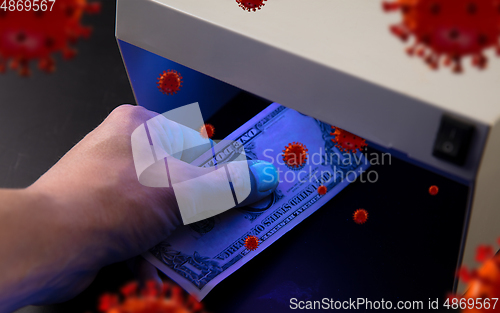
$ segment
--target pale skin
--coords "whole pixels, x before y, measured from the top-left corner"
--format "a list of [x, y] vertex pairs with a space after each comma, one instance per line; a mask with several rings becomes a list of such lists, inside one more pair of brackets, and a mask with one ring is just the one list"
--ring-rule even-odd
[[[70, 299], [85, 289], [92, 281], [100, 268], [107, 265], [132, 258], [146, 251], [166, 238], [174, 229], [183, 224], [172, 188], [159, 188], [145, 187], [139, 183], [132, 156], [130, 138], [132, 132], [142, 123], [157, 115], [140, 107], [125, 105], [114, 110], [105, 121], [75, 146], [48, 171], [28, 188], [15, 190], [0, 190], [0, 284], [0, 312], [10, 312], [25, 305], [52, 303]], [[198, 168], [179, 161], [175, 166], [186, 167], [181, 170], [187, 176], [194, 176]], [[143, 274], [155, 276], [156, 270], [145, 263], [138, 266]], [[173, 130], [164, 136], [182, 136]], [[261, 193], [252, 200], [256, 201], [265, 194]]]

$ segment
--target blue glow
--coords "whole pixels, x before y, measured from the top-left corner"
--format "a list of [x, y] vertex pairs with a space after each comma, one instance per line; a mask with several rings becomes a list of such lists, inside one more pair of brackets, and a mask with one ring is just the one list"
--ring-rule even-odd
[[[200, 104], [202, 114], [205, 120], [212, 116], [219, 109], [238, 93], [240, 89], [162, 57], [143, 49], [123, 41], [118, 40], [121, 51], [124, 61], [138, 104], [150, 110], [160, 113], [165, 112], [178, 107], [196, 102]], [[158, 77], [165, 71], [171, 69], [179, 72], [183, 78], [183, 83], [181, 88], [177, 94], [171, 95], [166, 95], [160, 92], [157, 86]]]

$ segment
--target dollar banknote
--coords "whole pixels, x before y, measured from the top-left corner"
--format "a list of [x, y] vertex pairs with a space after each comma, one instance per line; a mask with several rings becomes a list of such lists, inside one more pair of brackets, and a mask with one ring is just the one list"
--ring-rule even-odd
[[[216, 166], [233, 160], [244, 151], [248, 159], [261, 160], [273, 163], [278, 170], [279, 184], [273, 194], [257, 203], [245, 207], [235, 208], [210, 218], [178, 228], [163, 242], [144, 254], [145, 258], [190, 293], [201, 300], [219, 283], [270, 246], [284, 234], [320, 208], [350, 183], [354, 181], [370, 166], [362, 152], [341, 152], [334, 146], [332, 126], [278, 104], [273, 103], [226, 138], [196, 160], [192, 164], [202, 167]], [[307, 151], [307, 158], [302, 162], [296, 162], [291, 165], [284, 160], [285, 149], [291, 144]], [[257, 249], [251, 251], [245, 247], [245, 239], [249, 236], [256, 236], [260, 243]], [[318, 186], [327, 186], [326, 194], [318, 193]]]

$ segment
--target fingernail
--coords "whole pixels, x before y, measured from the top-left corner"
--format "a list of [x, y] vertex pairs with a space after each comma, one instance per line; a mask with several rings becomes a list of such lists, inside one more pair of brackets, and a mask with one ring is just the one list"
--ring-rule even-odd
[[265, 192], [274, 189], [278, 184], [278, 173], [276, 167], [272, 164], [268, 162], [263, 161], [253, 164], [250, 168], [256, 180], [258, 192]]

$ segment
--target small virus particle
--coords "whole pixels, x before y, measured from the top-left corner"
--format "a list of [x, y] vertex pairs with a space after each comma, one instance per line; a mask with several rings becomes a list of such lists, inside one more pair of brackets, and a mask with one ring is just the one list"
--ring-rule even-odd
[[[68, 60], [76, 56], [76, 50], [71, 46], [81, 38], [89, 38], [92, 28], [81, 25], [81, 19], [84, 13], [92, 14], [100, 12], [100, 3], [95, 2], [89, 3], [85, 0], [59, 0], [48, 6], [52, 9], [43, 11], [41, 9], [37, 11], [17, 8], [11, 9], [0, 9], [0, 72], [5, 72], [8, 64], [9, 68], [17, 71], [20, 76], [31, 76], [30, 61], [38, 61], [38, 69], [48, 73], [54, 72], [56, 68], [53, 56], [56, 52], [61, 52], [64, 59]], [[9, 5], [15, 1], [2, 1], [4, 5]], [[17, 5], [24, 1], [16, 1]]]
[[139, 290], [137, 282], [130, 283], [121, 288], [121, 295], [107, 293], [101, 296], [98, 306], [98, 310], [103, 313], [147, 313], [170, 312], [195, 313], [205, 313], [204, 306], [192, 296], [186, 297], [184, 293], [180, 287], [165, 282], [161, 287], [155, 281], [149, 281], [143, 289]]
[[319, 195], [325, 195], [327, 192], [327, 187], [323, 185], [322, 185], [318, 187], [317, 191]]
[[[469, 303], [468, 299], [475, 299], [476, 306], [475, 304], [472, 309], [468, 308], [462, 311], [472, 313], [489, 312], [493, 312], [491, 302], [487, 309], [484, 304], [486, 304], [485, 299], [500, 298], [500, 254], [494, 255], [494, 250], [492, 246], [480, 245], [477, 250], [476, 257], [476, 261], [482, 263], [482, 266], [477, 270], [470, 270], [463, 266], [458, 272], [458, 276], [464, 283], [468, 283], [467, 292], [461, 297], [453, 294], [453, 299], [450, 300], [450, 304], [458, 303], [459, 305], [461, 299], [466, 299], [467, 303]], [[493, 311], [499, 311], [497, 309]]]
[[200, 134], [203, 138], [208, 139], [208, 138], [212, 138], [215, 132], [215, 129], [213, 125], [209, 124], [204, 124], [200, 129]]
[[259, 239], [255, 236], [248, 236], [245, 240], [245, 245], [246, 249], [250, 250], [252, 251], [257, 249], [259, 244]]
[[500, 0], [394, 0], [389, 2], [383, 2], [383, 9], [388, 12], [393, 11], [399, 11], [403, 14], [402, 22], [396, 25], [392, 25], [390, 29], [392, 33], [406, 42], [410, 37], [414, 37], [414, 42], [407, 50], [409, 55], [416, 55], [420, 57], [433, 69], [437, 69], [442, 58], [445, 65], [452, 66], [454, 72], [459, 73], [463, 70], [461, 61], [464, 56], [472, 56], [472, 65], [480, 69], [486, 68], [487, 59], [483, 52], [487, 49], [494, 48], [500, 53], [499, 37], [500, 33]]
[[355, 211], [353, 215], [353, 220], [358, 224], [363, 224], [367, 221], [368, 217], [368, 213], [366, 210], [362, 209], [359, 209]]
[[433, 185], [429, 187], [429, 194], [433, 196], [437, 195], [439, 191], [439, 188], [435, 185]]
[[253, 11], [254, 13], [256, 10], [260, 10], [265, 4], [264, 2], [268, 0], [236, 0], [236, 1], [241, 8], [249, 12]]
[[365, 139], [362, 138], [344, 130], [340, 128], [332, 126], [333, 131], [329, 134], [336, 137], [331, 139], [335, 143], [335, 147], [336, 147], [343, 152], [353, 152], [360, 151], [367, 146]]
[[179, 72], [178, 72], [174, 70], [169, 70], [163, 72], [158, 79], [157, 86], [158, 84], [158, 89], [163, 93], [169, 95], [176, 94], [182, 86], [182, 77]]
[[289, 168], [296, 169], [302, 168], [305, 164], [307, 159], [307, 155], [308, 155], [306, 146], [301, 143], [293, 142], [288, 144], [283, 151], [283, 159], [285, 163]]

